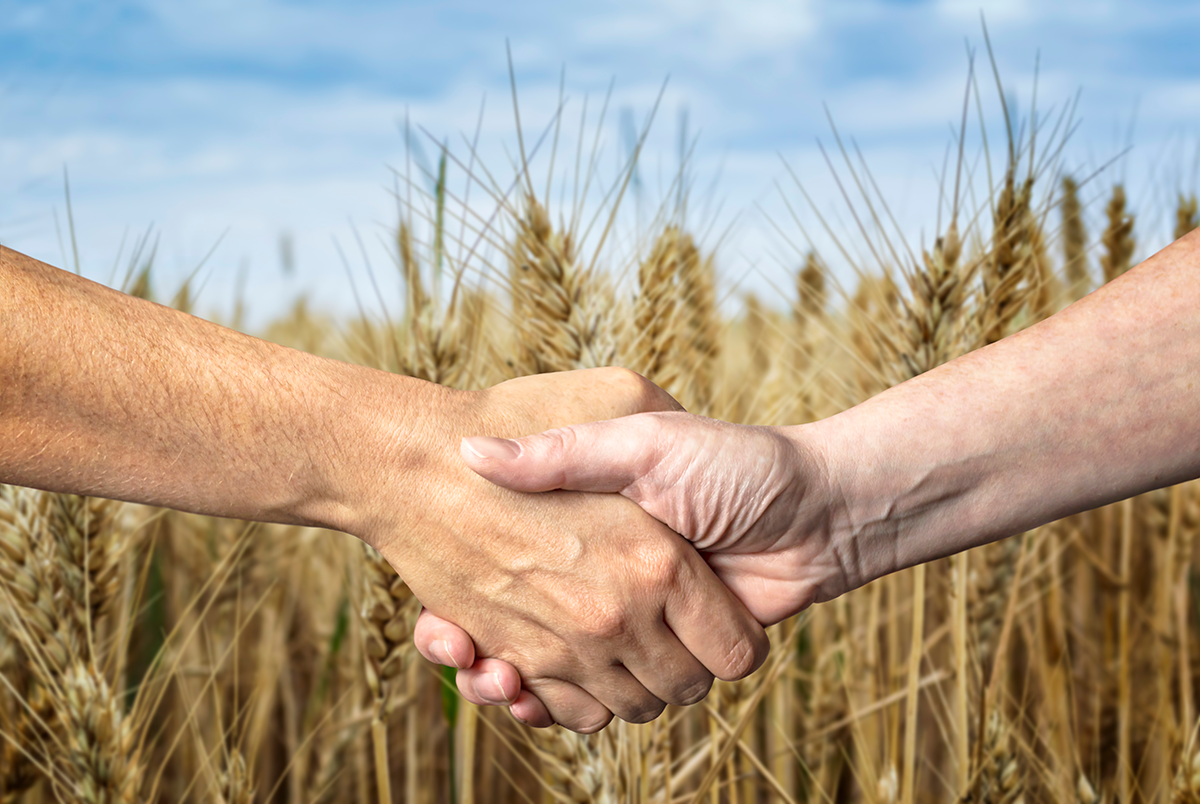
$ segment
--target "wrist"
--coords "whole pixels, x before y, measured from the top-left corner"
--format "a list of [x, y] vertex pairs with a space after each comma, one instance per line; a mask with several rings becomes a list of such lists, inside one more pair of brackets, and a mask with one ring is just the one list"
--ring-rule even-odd
[[893, 487], [897, 467], [885, 465], [886, 459], [863, 428], [860, 418], [853, 409], [802, 427], [802, 434], [820, 459], [825, 486], [822, 492], [827, 507], [824, 515], [830, 549], [836, 556], [845, 578], [847, 592], [902, 568], [898, 556], [899, 531], [898, 526], [903, 514], [895, 508], [895, 501], [899, 496]]
[[820, 543], [823, 555], [820, 563], [837, 570], [824, 578], [811, 596], [815, 602], [833, 599], [895, 569], [879, 556], [877, 547], [881, 541], [877, 522], [868, 534], [862, 524], [868, 519], [864, 512], [866, 497], [860, 490], [868, 485], [856, 453], [860, 445], [850, 440], [844, 423], [835, 416], [817, 422], [778, 428], [782, 436], [791, 444], [803, 483], [785, 539], [789, 545]]
[[839, 594], [864, 586], [872, 581], [917, 563], [907, 546], [911, 534], [927, 526], [921, 521], [921, 506], [913, 506], [913, 491], [922, 487], [918, 467], [887, 440], [888, 429], [880, 430], [877, 417], [857, 407], [811, 424], [790, 428], [789, 436], [816, 461], [822, 483], [812, 503], [798, 511], [796, 526], [798, 534], [822, 533], [841, 573], [844, 587], [835, 591]]
[[991, 535], [985, 518], [991, 496], [986, 450], [948, 422], [939, 422], [936, 413], [938, 402], [912, 381], [888, 391], [860, 405], [809, 426], [814, 429], [808, 436], [820, 445], [833, 503], [829, 516], [830, 542], [846, 566], [852, 589], [899, 570], [955, 553], [1003, 534]]
[[332, 375], [323, 404], [318, 405], [324, 425], [320, 449], [320, 491], [302, 504], [301, 517], [317, 526], [349, 533], [379, 548], [380, 534], [387, 534], [388, 539], [402, 538], [407, 529], [397, 528], [396, 500], [411, 499], [414, 509], [438, 484], [436, 477], [443, 474], [457, 454], [456, 421], [461, 421], [473, 395], [409, 377], [329, 361]]

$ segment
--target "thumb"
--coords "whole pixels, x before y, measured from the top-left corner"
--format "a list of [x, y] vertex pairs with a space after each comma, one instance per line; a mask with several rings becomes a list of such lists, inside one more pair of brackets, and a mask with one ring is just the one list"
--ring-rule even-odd
[[517, 439], [482, 437], [463, 438], [460, 454], [470, 468], [493, 483], [518, 491], [537, 492], [559, 489], [594, 492], [623, 492], [656, 466], [660, 452], [660, 414], [646, 413], [607, 421], [575, 425]]

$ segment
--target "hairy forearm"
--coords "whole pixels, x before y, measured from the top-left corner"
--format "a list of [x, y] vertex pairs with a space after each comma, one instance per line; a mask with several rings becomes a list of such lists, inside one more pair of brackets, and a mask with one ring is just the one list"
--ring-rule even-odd
[[[350, 523], [344, 471], [369, 459], [370, 444], [384, 425], [379, 412], [388, 411], [388, 422], [418, 425], [424, 397], [439, 393], [435, 386], [308, 355], [238, 333], [172, 309], [136, 299], [0, 247], [0, 481], [58, 491], [102, 496], [208, 514], [266, 521], [337, 526]], [[386, 440], [402, 448], [417, 426], [389, 435]]]
[[1200, 476], [1200, 398], [1193, 384], [1200, 380], [1200, 318], [1194, 311], [1200, 295], [1200, 235], [1194, 233], [1169, 247], [1120, 278], [1044, 322], [905, 383], [818, 426], [839, 487], [848, 502], [840, 524], [865, 577], [945, 555], [1152, 489]]

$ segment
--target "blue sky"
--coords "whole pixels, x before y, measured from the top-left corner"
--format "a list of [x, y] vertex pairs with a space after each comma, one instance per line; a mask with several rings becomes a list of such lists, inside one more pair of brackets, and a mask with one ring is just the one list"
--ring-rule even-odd
[[[486, 96], [478, 156], [498, 175], [510, 175], [516, 143], [504, 42], [510, 40], [526, 132], [532, 138], [555, 116], [561, 70], [566, 76], [565, 121], [576, 122], [586, 96], [592, 115], [614, 79], [613, 110], [600, 136], [610, 177], [622, 151], [621, 110], [642, 121], [668, 75], [669, 80], [641, 175], [651, 197], [674, 173], [679, 110], [687, 107], [690, 133], [698, 136], [691, 167], [697, 191], [713, 202], [708, 223], [728, 285], [769, 293], [796, 256], [770, 223], [786, 224], [787, 208], [775, 187], [786, 159], [820, 205], [836, 201], [837, 189], [814, 142], [831, 139], [825, 104], [842, 132], [855, 137], [906, 234], [916, 241], [934, 227], [939, 167], [961, 106], [969, 45], [981, 47], [979, 12], [985, 12], [1005, 86], [1027, 114], [1036, 55], [1040, 52], [1039, 107], [1056, 112], [1080, 90], [1077, 127], [1064, 154], [1063, 168], [1084, 175], [1134, 145], [1104, 176], [1127, 178], [1145, 223], [1144, 248], [1156, 246], [1175, 191], [1194, 188], [1200, 96], [1200, 4], [1179, 2], [998, 2], [843, 0], [648, 0], [582, 4], [542, 2], [382, 2], [375, 0], [246, 0], [99, 2], [0, 2], [0, 240], [55, 264], [64, 263], [57, 231], [65, 221], [62, 169], [70, 172], [74, 217], [85, 274], [107, 280], [121, 246], [152, 226], [160, 238], [160, 287], [180, 281], [220, 241], [206, 269], [201, 309], [228, 307], [239, 272], [244, 273], [252, 313], [261, 321], [305, 291], [322, 305], [343, 311], [352, 304], [335, 239], [360, 277], [365, 258], [384, 275], [388, 264], [379, 240], [395, 218], [393, 167], [404, 169], [404, 115], [466, 158], [460, 132], [472, 133]], [[283, 231], [295, 241], [296, 272], [282, 275], [278, 243]], [[984, 84], [989, 126], [999, 120], [993, 88]], [[364, 237], [366, 258], [359, 256], [354, 231]]]

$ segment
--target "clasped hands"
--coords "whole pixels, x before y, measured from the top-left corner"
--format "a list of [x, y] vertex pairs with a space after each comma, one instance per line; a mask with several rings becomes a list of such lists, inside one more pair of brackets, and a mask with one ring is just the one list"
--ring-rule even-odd
[[426, 605], [413, 635], [417, 649], [430, 661], [459, 668], [458, 686], [465, 699], [478, 704], [508, 704], [516, 719], [539, 728], [555, 723], [585, 734], [601, 729], [615, 716], [633, 723], [657, 718], [667, 704], [692, 705], [707, 695], [714, 677], [729, 680], [745, 677], [765, 661], [769, 645], [763, 627], [860, 585], [833, 535], [838, 496], [819, 434], [810, 428], [741, 427], [684, 413], [664, 391], [631, 371], [598, 369], [512, 380], [477, 394], [470, 423], [492, 434], [520, 438], [469, 437], [459, 440], [456, 481], [423, 490], [459, 513], [459, 523], [423, 561], [408, 539], [403, 550], [391, 549], [388, 538], [372, 539]]

